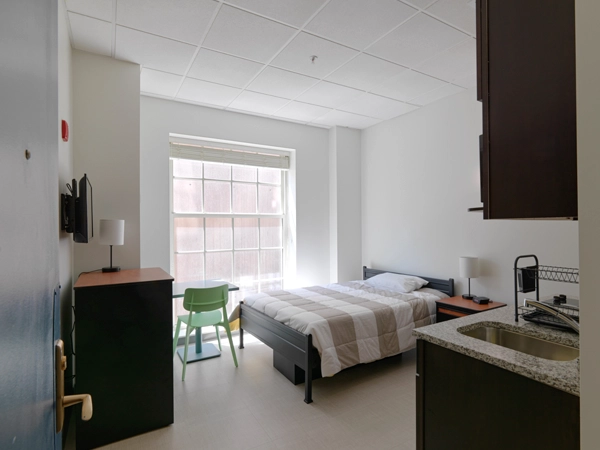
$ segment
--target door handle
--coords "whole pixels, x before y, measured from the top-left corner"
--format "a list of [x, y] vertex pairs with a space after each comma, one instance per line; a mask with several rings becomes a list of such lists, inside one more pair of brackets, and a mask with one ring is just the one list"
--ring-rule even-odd
[[64, 395], [64, 372], [67, 367], [66, 356], [64, 356], [64, 342], [60, 339], [55, 342], [55, 363], [56, 397], [56, 433], [62, 431], [64, 420], [64, 409], [79, 403], [83, 403], [82, 408], [82, 420], [86, 421], [92, 419], [93, 411], [92, 398], [90, 394]]

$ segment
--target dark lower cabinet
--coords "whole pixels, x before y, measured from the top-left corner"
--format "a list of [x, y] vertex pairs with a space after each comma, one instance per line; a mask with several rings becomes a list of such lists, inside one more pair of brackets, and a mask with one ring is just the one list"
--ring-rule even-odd
[[506, 370], [422, 340], [417, 341], [417, 450], [463, 450], [467, 449], [510, 450], [578, 450], [580, 446], [579, 417], [579, 397], [562, 391]]
[[576, 82], [575, 53], [575, 0], [477, 0], [478, 98], [483, 104], [483, 134], [480, 140], [481, 195], [486, 219], [577, 218], [577, 196]]
[[102, 446], [172, 424], [174, 419], [172, 335], [173, 323], [172, 277], [160, 268], [125, 270], [115, 273], [90, 273], [81, 275], [75, 285], [75, 313], [76, 323], [75, 334], [76, 354], [75, 359], [75, 392], [91, 394], [93, 405], [93, 415], [90, 421], [82, 421], [80, 409], [74, 412], [78, 418], [76, 428], [76, 447], [83, 450]]

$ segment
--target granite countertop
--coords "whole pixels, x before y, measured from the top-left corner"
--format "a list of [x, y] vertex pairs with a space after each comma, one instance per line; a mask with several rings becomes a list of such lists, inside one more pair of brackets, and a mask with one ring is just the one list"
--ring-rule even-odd
[[573, 347], [579, 348], [579, 334], [546, 327], [525, 321], [519, 317], [519, 322], [514, 321], [514, 309], [509, 306], [490, 311], [471, 315], [415, 329], [412, 334], [418, 338], [508, 370], [575, 395], [579, 396], [579, 358], [571, 361], [553, 361], [533, 356], [461, 334], [459, 331], [467, 331], [482, 326], [492, 326], [518, 332], [527, 335]]

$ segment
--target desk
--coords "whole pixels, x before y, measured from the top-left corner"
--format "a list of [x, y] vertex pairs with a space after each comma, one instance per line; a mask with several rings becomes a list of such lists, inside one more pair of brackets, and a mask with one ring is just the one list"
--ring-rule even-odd
[[[209, 343], [205, 344], [202, 343], [202, 332], [201, 328], [197, 328], [195, 335], [195, 345], [190, 345], [189, 348], [187, 362], [188, 364], [194, 362], [212, 358], [221, 356], [221, 353], [215, 345]], [[192, 288], [198, 289], [214, 287], [225, 284], [225, 281], [211, 280], [199, 280], [190, 282], [174, 283], [173, 286], [173, 298], [180, 298], [184, 297], [185, 289]], [[239, 287], [228, 282], [228, 291], [235, 291], [239, 290]], [[179, 348], [177, 353], [183, 362], [184, 348]]]

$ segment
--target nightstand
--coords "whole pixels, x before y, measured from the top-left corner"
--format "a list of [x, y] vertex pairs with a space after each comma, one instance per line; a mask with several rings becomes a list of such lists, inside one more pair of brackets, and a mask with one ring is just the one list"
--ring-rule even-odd
[[469, 315], [491, 310], [506, 306], [505, 303], [494, 301], [484, 305], [477, 304], [474, 301], [465, 299], [460, 296], [454, 296], [456, 297], [447, 298], [436, 301], [436, 321], [441, 322]]

